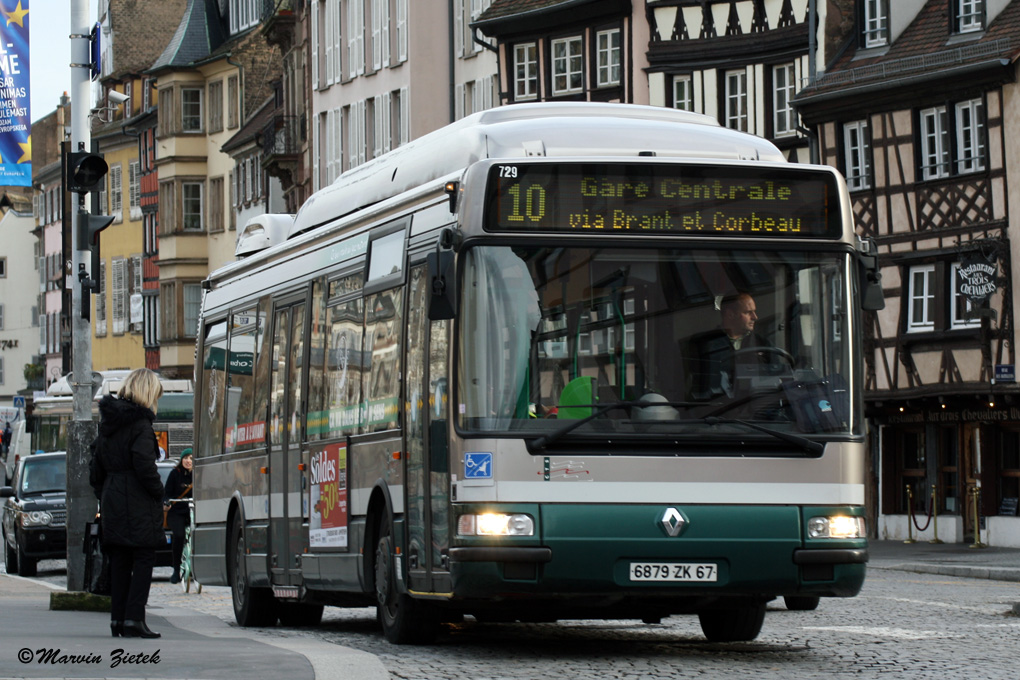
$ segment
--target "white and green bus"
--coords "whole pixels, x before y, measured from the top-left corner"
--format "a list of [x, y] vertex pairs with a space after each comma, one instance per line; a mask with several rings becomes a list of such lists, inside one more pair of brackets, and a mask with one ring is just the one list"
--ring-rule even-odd
[[[858, 594], [865, 576], [865, 439], [862, 402], [861, 309], [882, 304], [874, 257], [855, 235], [845, 181], [830, 167], [789, 164], [770, 142], [721, 127], [704, 116], [653, 107], [575, 103], [507, 106], [475, 114], [351, 170], [312, 196], [296, 215], [267, 215], [252, 221], [238, 234], [238, 259], [206, 279], [196, 364], [195, 571], [199, 582], [231, 586], [237, 622], [243, 626], [318, 622], [324, 606], [374, 606], [387, 639], [397, 643], [430, 641], [444, 622], [627, 618], [652, 622], [675, 614], [697, 614], [709, 640], [752, 640], [759, 634], [768, 602], [782, 596], [795, 604]], [[754, 332], [712, 354], [730, 300], [753, 300]]]

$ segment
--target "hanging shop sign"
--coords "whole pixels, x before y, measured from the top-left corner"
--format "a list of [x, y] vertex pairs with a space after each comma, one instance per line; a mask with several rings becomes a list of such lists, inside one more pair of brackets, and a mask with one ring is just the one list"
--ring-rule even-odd
[[970, 253], [964, 257], [957, 271], [957, 283], [959, 292], [970, 300], [972, 304], [977, 305], [983, 304], [988, 297], [994, 294], [997, 290], [996, 280], [997, 272], [996, 254], [994, 251], [987, 254], [979, 252]]

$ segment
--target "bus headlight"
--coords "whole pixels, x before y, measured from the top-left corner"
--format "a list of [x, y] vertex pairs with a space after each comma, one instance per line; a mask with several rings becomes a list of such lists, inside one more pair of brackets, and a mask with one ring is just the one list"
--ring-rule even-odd
[[52, 517], [50, 513], [45, 511], [32, 511], [28, 512], [21, 512], [20, 517], [21, 526], [26, 527], [47, 526], [52, 522]]
[[531, 516], [523, 514], [483, 513], [461, 515], [458, 519], [457, 533], [461, 536], [534, 536], [534, 521]]
[[808, 520], [807, 526], [809, 538], [816, 539], [830, 538], [835, 539], [856, 539], [865, 537], [865, 519], [862, 517], [840, 516], [814, 517]]

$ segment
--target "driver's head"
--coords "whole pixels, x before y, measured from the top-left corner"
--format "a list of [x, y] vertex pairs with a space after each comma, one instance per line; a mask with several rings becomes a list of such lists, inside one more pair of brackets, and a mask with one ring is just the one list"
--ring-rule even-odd
[[721, 315], [721, 326], [730, 337], [734, 338], [746, 336], [753, 332], [757, 318], [755, 301], [748, 293], [739, 293], [724, 298], [720, 305]]

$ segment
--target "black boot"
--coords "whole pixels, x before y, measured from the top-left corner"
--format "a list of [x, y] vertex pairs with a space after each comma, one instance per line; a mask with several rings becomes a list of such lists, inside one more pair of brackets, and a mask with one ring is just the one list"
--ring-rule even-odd
[[146, 625], [145, 621], [140, 621], [126, 620], [123, 622], [122, 637], [128, 637], [151, 638], [160, 638], [161, 634], [153, 631]]
[[123, 635], [123, 631], [124, 621], [111, 621], [110, 625], [112, 637], [118, 637]]

